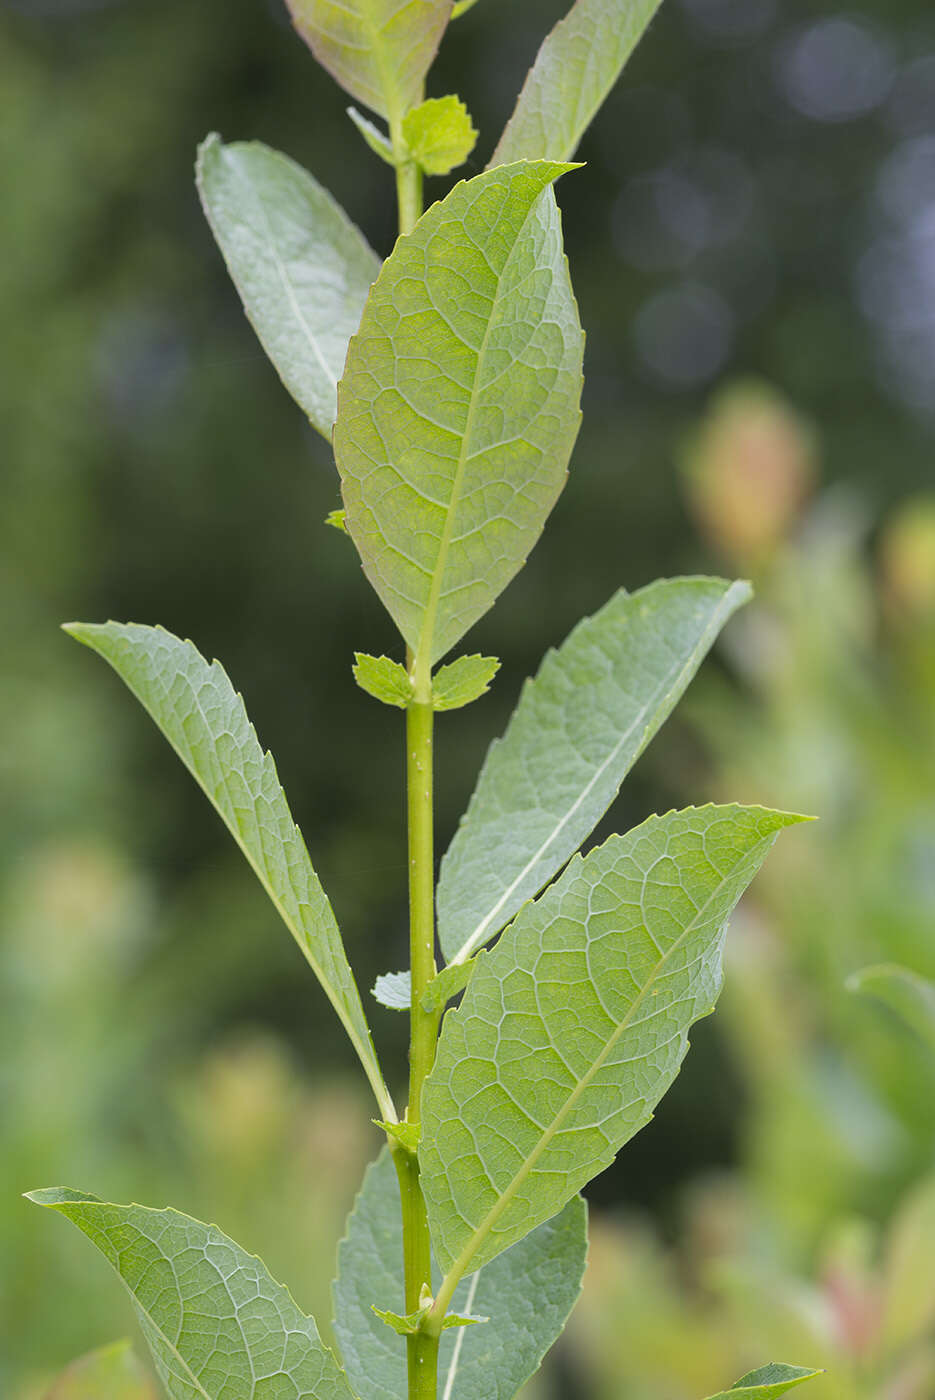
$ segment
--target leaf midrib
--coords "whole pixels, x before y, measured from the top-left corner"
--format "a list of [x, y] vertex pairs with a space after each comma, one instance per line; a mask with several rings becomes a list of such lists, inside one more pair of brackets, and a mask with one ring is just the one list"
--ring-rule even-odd
[[556, 840], [633, 733], [641, 725], [649, 725], [665, 706], [668, 695], [691, 667], [713, 631], [719, 632], [721, 615], [737, 589], [737, 584], [732, 584], [714, 610], [702, 636], [683, 665], [675, 670], [674, 680], [667, 679], [662, 683], [665, 693], [652, 709], [647, 704], [632, 722], [608, 756], [595, 772], [575, 800], [513, 881], [484, 918], [475, 928], [452, 959], [452, 963], [464, 962], [488, 936], [490, 925], [516, 889], [535, 867]]
[[452, 483], [452, 488], [425, 610], [418, 644], [415, 650], [417, 672], [424, 670], [428, 674], [433, 660], [432, 654], [437, 610], [454, 527], [454, 523], [467, 466], [473, 454], [467, 450], [472, 437], [476, 409], [481, 397], [481, 367], [484, 361], [496, 312], [501, 300], [503, 283], [523, 233], [539, 200], [546, 193], [547, 184], [534, 197], [517, 231], [502, 270], [497, 279], [497, 284], [483, 338], [478, 353], [465, 427], [461, 439], [457, 464]]
[[[348, 991], [335, 985], [314, 953], [311, 938], [303, 924], [295, 921], [271, 883], [263, 867], [253, 855], [236, 823], [220, 810], [214, 795], [183, 748], [167, 731], [154, 708], [135, 685], [125, 677], [105, 651], [104, 657], [153, 721], [221, 819], [311, 968], [342, 1023], [380, 1105], [391, 1121], [395, 1118], [395, 1110], [384, 1083], [368, 1031], [366, 1041], [354, 1022], [357, 1009], [365, 1028], [366, 1022], [352, 970], [347, 962], [339, 970], [346, 973], [351, 991], [357, 993], [357, 1005], [344, 1001]], [[262, 778], [273, 758], [260, 742], [239, 695], [219, 662], [209, 663], [202, 658], [215, 681], [215, 667], [224, 675], [243, 711], [237, 717], [244, 722], [261, 755], [260, 772]], [[316, 879], [302, 834], [291, 815], [283, 790], [274, 769], [275, 796], [284, 808], [291, 835], [298, 843], [304, 863]], [[190, 675], [184, 674], [194, 702], [201, 713], [217, 765], [226, 784], [226, 766], [219, 755], [203, 710], [196, 698]], [[161, 673], [153, 665], [152, 674], [162, 687], [168, 710], [178, 715]], [[251, 810], [259, 828], [256, 793], [245, 783], [251, 802]], [[193, 644], [182, 642], [189, 648], [200, 656]], [[228, 793], [229, 804], [232, 812], [237, 810]], [[328, 904], [327, 897], [322, 890], [322, 899]], [[296, 892], [292, 889], [292, 894], [298, 904]]]
[[742, 853], [734, 863], [729, 872], [723, 875], [709, 896], [679, 936], [659, 959], [622, 1020], [588, 1070], [578, 1081], [552, 1122], [542, 1133], [541, 1137], [487, 1215], [477, 1227], [449, 1271], [446, 1280], [459, 1280], [468, 1268], [471, 1260], [534, 1167], [573, 1108], [626, 1030], [631, 1026], [635, 1012], [642, 1004], [662, 969], [706, 916], [709, 908], [738, 866], [752, 855], [770, 836], [764, 836]]
[[[198, 1377], [170, 1339], [130, 1286], [120, 1269], [113, 1266], [136, 1307], [157, 1334], [168, 1350], [179, 1363], [190, 1380], [204, 1400], [216, 1400], [204, 1388]], [[97, 1202], [75, 1202], [84, 1213], [95, 1210]], [[159, 1249], [157, 1245], [137, 1227], [138, 1234]], [[171, 1265], [173, 1261], [164, 1253], [162, 1257]], [[100, 1202], [100, 1209], [106, 1209], [108, 1203]], [[184, 1311], [185, 1305], [184, 1300], [179, 1293], [180, 1300]], [[62, 1210], [62, 1214], [69, 1214], [61, 1207], [54, 1207]], [[112, 1243], [108, 1234], [108, 1245]], [[253, 1366], [251, 1357], [251, 1371]], [[105, 1228], [99, 1225], [99, 1229]]]
[[[263, 201], [251, 177], [235, 162], [235, 176], [248, 189], [254, 204], [260, 215], [266, 236], [267, 247], [273, 264], [296, 320], [301, 328], [312, 352], [333, 389], [337, 390], [338, 378], [326, 361], [315, 336], [302, 311], [295, 291], [276, 245], [269, 216]], [[227, 154], [227, 148], [222, 147], [221, 156], [223, 160]]]
[[[460, 1362], [460, 1356], [467, 1327], [459, 1327], [457, 1333], [441, 1400], [451, 1400], [455, 1380]], [[464, 1313], [468, 1315], [472, 1314], [478, 1284], [483, 1270], [479, 1268], [471, 1281], [463, 1309]]]

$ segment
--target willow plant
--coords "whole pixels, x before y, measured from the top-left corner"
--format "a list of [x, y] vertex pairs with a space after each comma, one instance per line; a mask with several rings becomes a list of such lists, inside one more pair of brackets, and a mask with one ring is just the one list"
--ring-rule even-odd
[[[555, 183], [572, 170], [579, 141], [656, 9], [658, 0], [579, 0], [545, 40], [487, 168], [423, 211], [423, 176], [445, 175], [468, 158], [477, 135], [458, 97], [424, 98], [425, 77], [443, 34], [474, 0], [291, 0], [295, 26], [322, 66], [385, 127], [351, 107], [349, 114], [369, 149], [395, 170], [400, 238], [383, 264], [328, 193], [292, 160], [262, 145], [205, 140], [196, 171], [203, 206], [253, 326], [289, 392], [333, 447], [344, 505], [328, 519], [351, 538], [367, 577], [401, 633], [400, 659], [356, 653], [355, 679], [376, 700], [406, 712], [411, 968], [377, 979], [376, 999], [410, 1016], [409, 1097], [404, 1108], [391, 1095], [336, 921], [276, 775], [222, 666], [157, 626], [71, 624], [66, 631], [106, 659], [153, 718], [225, 822], [311, 967], [347, 1032], [372, 1091], [385, 1147], [368, 1170], [341, 1243], [333, 1298], [337, 1356], [264, 1265], [215, 1228], [173, 1211], [121, 1205], [63, 1188], [32, 1193], [85, 1231], [125, 1280], [166, 1393], [179, 1400], [512, 1400], [562, 1330], [580, 1288], [586, 1253], [585, 1186], [650, 1118], [684, 1060], [691, 1025], [715, 1007], [727, 919], [781, 830], [801, 818], [749, 805], [705, 806], [654, 816], [583, 855], [576, 853], [616, 795], [625, 775], [677, 702], [725, 622], [749, 595], [747, 584], [702, 577], [661, 580], [631, 595], [622, 590], [576, 628], [526, 685], [504, 736], [491, 745], [468, 809], [434, 879], [433, 736], [436, 714], [470, 704], [488, 689], [499, 662], [476, 654], [446, 659], [524, 564], [564, 483], [580, 420], [583, 337], [563, 246]], [[729, 1395], [770, 1400], [815, 1372], [774, 1363], [744, 1377]]]

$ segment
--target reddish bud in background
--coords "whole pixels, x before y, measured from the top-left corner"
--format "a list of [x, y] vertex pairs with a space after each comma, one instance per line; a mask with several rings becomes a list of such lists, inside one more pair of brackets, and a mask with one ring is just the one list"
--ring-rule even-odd
[[817, 449], [813, 431], [774, 389], [764, 384], [744, 381], [721, 392], [713, 401], [708, 413], [684, 447], [681, 461], [688, 507], [702, 535], [719, 555], [741, 570], [755, 572], [767, 563], [794, 525], [818, 478]]

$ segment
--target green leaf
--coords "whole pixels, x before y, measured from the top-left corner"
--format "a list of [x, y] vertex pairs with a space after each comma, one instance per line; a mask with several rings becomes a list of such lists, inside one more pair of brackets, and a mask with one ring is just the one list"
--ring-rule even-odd
[[467, 985], [473, 972], [475, 960], [471, 959], [466, 962], [444, 968], [429, 982], [422, 996], [421, 1003], [422, 1010], [428, 1013], [440, 1010], [455, 996], [462, 992]]
[[776, 1400], [792, 1388], [823, 1373], [819, 1370], [804, 1368], [777, 1363], [771, 1363], [749, 1373], [736, 1382], [728, 1391], [720, 1392], [708, 1400]]
[[387, 163], [393, 166], [397, 164], [395, 153], [389, 138], [352, 106], [347, 109], [347, 114], [371, 150]]
[[935, 985], [908, 968], [895, 964], [881, 964], [867, 967], [853, 974], [846, 982], [849, 990], [873, 997], [890, 1008], [933, 1049], [935, 1049]]
[[417, 1334], [429, 1308], [424, 1307], [411, 1314], [403, 1315], [387, 1310], [382, 1310], [371, 1304], [371, 1311], [398, 1335], [405, 1336]]
[[364, 570], [416, 657], [416, 682], [483, 615], [526, 559], [565, 480], [567, 463], [578, 430], [583, 339], [561, 242], [560, 216], [549, 186], [569, 166], [542, 162], [511, 165], [461, 183], [423, 216], [412, 233], [399, 239], [375, 284], [348, 353], [334, 442], [350, 533], [361, 555]]
[[[425, 1305], [412, 1314], [404, 1315], [372, 1306], [371, 1311], [396, 1333], [403, 1336], [416, 1335], [421, 1329], [423, 1323], [431, 1307], [431, 1298]], [[488, 1322], [489, 1317], [462, 1315], [448, 1312], [442, 1321], [441, 1331]]]
[[528, 75], [513, 112], [489, 165], [493, 167], [523, 158], [565, 160], [572, 158], [581, 138], [619, 76], [630, 55], [659, 6], [661, 0], [577, 0], [566, 17], [547, 36]]
[[43, 1400], [157, 1400], [154, 1388], [134, 1353], [130, 1341], [122, 1341], [94, 1351], [70, 1364], [52, 1384]]
[[441, 711], [459, 708], [475, 700], [488, 691], [490, 683], [500, 667], [500, 662], [497, 658], [474, 655], [461, 657], [440, 669], [432, 679], [432, 702], [434, 710]]
[[449, 19], [452, 0], [287, 0], [295, 27], [318, 61], [348, 93], [392, 122], [400, 120], [405, 112], [421, 98], [422, 84]]
[[456, 0], [456, 3], [453, 5], [451, 18], [455, 19], [460, 17], [473, 7], [477, 0]]
[[353, 1400], [352, 1392], [332, 1353], [323, 1345], [313, 1319], [302, 1314], [285, 1288], [273, 1280], [259, 1259], [248, 1254], [218, 1229], [172, 1210], [154, 1210], [135, 1205], [117, 1205], [80, 1192], [56, 1188], [29, 1193], [28, 1199], [61, 1212], [89, 1237], [115, 1268], [132, 1296], [137, 1316], [168, 1395], [174, 1400], [266, 1400], [281, 1396], [301, 1400]]
[[345, 519], [345, 513], [343, 509], [336, 509], [329, 512], [324, 521], [325, 524], [345, 534], [347, 533]]
[[[483, 1327], [443, 1334], [440, 1340], [439, 1400], [511, 1400], [530, 1376], [561, 1331], [579, 1293], [587, 1248], [585, 1203], [576, 1196], [557, 1217], [538, 1228], [514, 1248], [461, 1284], [450, 1305], [460, 1315], [489, 1315], [489, 1322]], [[398, 1183], [388, 1149], [368, 1169], [338, 1253], [338, 1276], [334, 1286], [335, 1332], [351, 1385], [368, 1400], [397, 1400], [407, 1394], [405, 1350], [369, 1310], [374, 1303], [403, 1310], [402, 1232]]]
[[750, 597], [749, 585], [706, 578], [661, 580], [631, 595], [621, 590], [596, 615], [579, 623], [558, 651], [548, 653], [535, 679], [527, 683], [505, 736], [490, 747], [471, 803], [441, 865], [438, 892], [439, 938], [448, 961], [464, 959], [495, 935], [565, 864], [616, 797], [624, 777], [675, 706], [728, 617]]
[[760, 808], [710, 806], [657, 816], [570, 863], [565, 873], [536, 902], [526, 905], [492, 950], [481, 953], [461, 1005], [445, 1016], [435, 1062], [423, 1088], [420, 1174], [435, 1251], [451, 1281], [491, 1260], [560, 1208], [579, 1188], [610, 1164], [618, 1150], [644, 1125], [680, 1069], [692, 1023], [712, 1010], [720, 987], [722, 950], [727, 919], [781, 829], [801, 818]]
[[359, 687], [382, 703], [405, 709], [410, 703], [413, 697], [412, 683], [405, 667], [385, 656], [377, 657], [355, 652], [354, 678]]
[[465, 161], [475, 146], [478, 134], [472, 123], [467, 107], [457, 96], [449, 95], [444, 97], [427, 99], [407, 113], [402, 124], [402, 134], [411, 157], [430, 175], [445, 175]]
[[442, 1321], [441, 1327], [442, 1331], [478, 1324], [483, 1324], [490, 1321], [489, 1317], [476, 1315], [463, 1315], [455, 1313], [447, 1313]]
[[343, 369], [348, 343], [358, 324], [371, 285], [381, 264], [356, 227], [326, 191], [305, 170], [284, 155], [256, 142], [224, 145], [217, 134], [208, 136], [199, 149], [196, 174], [202, 205], [253, 328], [287, 389], [319, 431], [329, 440], [336, 413], [336, 386]]
[[312, 866], [305, 843], [293, 819], [270, 754], [262, 749], [242, 703], [218, 661], [208, 664], [191, 642], [181, 640], [159, 627], [110, 622], [102, 625], [71, 623], [64, 630], [104, 658], [143, 705], [224, 821], [315, 973], [342, 1022], [361, 1061], [385, 1118], [396, 1116], [380, 1072], [360, 998], [332, 909]]
[[373, 1120], [391, 1137], [403, 1147], [407, 1153], [413, 1154], [417, 1152], [420, 1135], [420, 1124], [405, 1121], [393, 1123], [384, 1121]]
[[[452, 965], [443, 969], [428, 983], [421, 1000], [421, 1008], [429, 1013], [441, 1010], [449, 1000], [460, 993], [466, 986], [473, 970], [474, 959]], [[392, 1010], [409, 1011], [411, 1004], [411, 973], [407, 970], [399, 972], [378, 975], [371, 994], [382, 1005]]]
[[404, 1011], [408, 1011], [411, 1005], [411, 974], [408, 969], [399, 972], [382, 974], [377, 977], [371, 993], [380, 1004], [389, 1009]]

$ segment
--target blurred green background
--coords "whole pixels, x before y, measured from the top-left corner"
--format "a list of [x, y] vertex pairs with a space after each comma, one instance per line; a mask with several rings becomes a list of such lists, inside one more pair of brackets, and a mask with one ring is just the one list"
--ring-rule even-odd
[[[894, 959], [935, 977], [935, 17], [929, 0], [668, 0], [581, 149], [588, 166], [560, 186], [572, 272], [588, 337], [585, 418], [568, 486], [528, 567], [469, 640], [505, 662], [491, 695], [439, 726], [438, 842], [445, 848], [484, 754], [544, 651], [619, 587], [700, 568], [754, 576], [759, 593], [633, 776], [599, 836], [674, 804], [727, 796], [813, 811], [823, 819], [783, 843], [733, 926], [729, 987], [657, 1117], [592, 1189], [595, 1240], [584, 1301], [539, 1393], [585, 1400], [695, 1400], [771, 1357], [830, 1366], [815, 1400], [932, 1400], [935, 1303], [935, 1061], [893, 1017], [843, 987], [861, 965]], [[216, 1219], [326, 1318], [332, 1255], [360, 1168], [380, 1143], [336, 1021], [210, 809], [117, 681], [56, 629], [69, 617], [160, 622], [223, 659], [279, 769], [364, 986], [406, 960], [402, 753], [398, 719], [354, 688], [352, 650], [399, 651], [347, 540], [321, 523], [339, 499], [331, 455], [284, 392], [249, 330], [198, 207], [190, 175], [195, 145], [207, 131], [266, 140], [309, 166], [385, 253], [395, 230], [391, 178], [346, 121], [344, 97], [294, 37], [278, 0], [7, 0], [0, 11], [0, 255], [3, 664], [0, 694], [0, 1395], [33, 1400], [70, 1357], [127, 1333], [131, 1318], [119, 1286], [79, 1238], [18, 1200], [23, 1189], [60, 1182]], [[561, 0], [481, 0], [447, 35], [429, 93], [459, 92], [483, 133], [471, 174], [487, 159], [540, 39], [565, 8]], [[378, 1046], [402, 1077], [404, 1020], [373, 1005]]]

